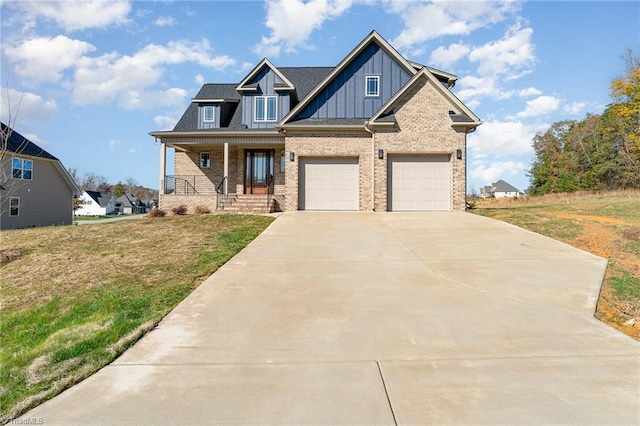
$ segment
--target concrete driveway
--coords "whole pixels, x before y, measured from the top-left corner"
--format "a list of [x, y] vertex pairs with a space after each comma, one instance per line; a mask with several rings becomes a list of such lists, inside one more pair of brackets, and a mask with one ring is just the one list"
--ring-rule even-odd
[[119, 359], [90, 378], [25, 415], [23, 419], [38, 418], [46, 424], [323, 424], [331, 425], [460, 424], [640, 424], [640, 344], [592, 318], [606, 260], [511, 225], [465, 213], [292, 213], [282, 214], [261, 236], [212, 276], [152, 331]]

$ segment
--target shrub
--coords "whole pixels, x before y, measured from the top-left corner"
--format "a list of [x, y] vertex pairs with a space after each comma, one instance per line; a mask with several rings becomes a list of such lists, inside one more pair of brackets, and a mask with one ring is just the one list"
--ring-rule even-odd
[[158, 208], [154, 208], [148, 212], [148, 217], [162, 217], [166, 216], [167, 212], [164, 210]]
[[195, 214], [207, 214], [211, 213], [211, 210], [207, 207], [202, 205], [198, 205], [195, 209]]
[[185, 205], [179, 205], [181, 206], [173, 207], [171, 210], [174, 215], [186, 215], [187, 213], [187, 206]]

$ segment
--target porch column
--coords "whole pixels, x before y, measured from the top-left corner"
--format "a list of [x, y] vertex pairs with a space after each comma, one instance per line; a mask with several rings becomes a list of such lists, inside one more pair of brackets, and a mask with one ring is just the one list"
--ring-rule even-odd
[[159, 182], [159, 194], [164, 194], [164, 181], [166, 177], [166, 144], [161, 141], [160, 146], [159, 144], [160, 149], [160, 153]]
[[223, 172], [224, 178], [227, 178], [224, 180], [223, 191], [225, 196], [228, 195], [228, 188], [229, 160], [229, 146], [228, 142], [224, 142], [224, 161]]

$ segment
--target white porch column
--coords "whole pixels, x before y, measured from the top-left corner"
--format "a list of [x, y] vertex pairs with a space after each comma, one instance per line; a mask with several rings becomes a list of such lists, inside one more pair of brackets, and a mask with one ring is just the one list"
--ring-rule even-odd
[[159, 182], [159, 194], [164, 194], [164, 183], [166, 176], [166, 144], [161, 141], [160, 145], [160, 153]]
[[228, 195], [228, 183], [229, 163], [229, 146], [228, 142], [224, 142], [224, 163], [223, 172], [224, 178], [227, 178], [224, 180], [223, 191], [225, 196]]

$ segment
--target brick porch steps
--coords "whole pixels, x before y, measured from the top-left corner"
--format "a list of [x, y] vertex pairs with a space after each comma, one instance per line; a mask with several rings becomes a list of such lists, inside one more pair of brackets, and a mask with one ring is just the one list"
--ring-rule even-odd
[[[220, 198], [217, 212], [231, 213], [258, 214], [270, 213], [274, 211], [275, 201], [272, 196], [248, 194], [231, 194], [226, 198]], [[267, 207], [267, 202], [269, 203]]]

